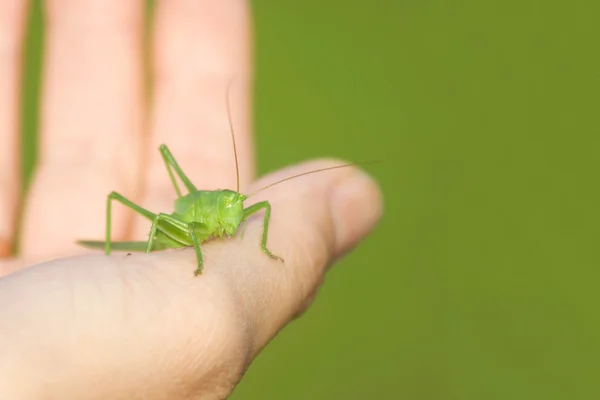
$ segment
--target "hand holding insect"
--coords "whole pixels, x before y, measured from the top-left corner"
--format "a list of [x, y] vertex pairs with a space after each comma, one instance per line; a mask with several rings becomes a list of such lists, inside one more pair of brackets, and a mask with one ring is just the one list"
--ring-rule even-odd
[[[190, 279], [190, 266], [195, 260], [193, 251], [159, 252], [149, 254], [105, 256], [101, 254], [59, 259], [32, 267], [3, 278], [0, 293], [0, 368], [11, 372], [0, 376], [0, 388], [7, 388], [4, 393], [24, 393], [10, 383], [21, 382], [20, 376], [29, 376], [26, 389], [35, 394], [45, 389], [34, 376], [50, 379], [66, 398], [85, 398], [86, 393], [98, 394], [99, 398], [110, 398], [114, 386], [104, 383], [108, 380], [127, 393], [166, 393], [176, 389], [177, 397], [226, 398], [229, 393], [224, 391], [240, 379], [248, 364], [282, 327], [308, 307], [330, 264], [351, 248], [371, 230], [380, 213], [379, 193], [373, 181], [354, 168], [347, 168], [292, 181], [285, 187], [276, 185], [269, 194], [269, 201], [282, 217], [274, 216], [271, 228], [285, 235], [271, 235], [270, 244], [287, 255], [285, 266], [274, 264], [256, 246], [262, 234], [262, 218], [249, 219], [245, 240], [209, 243], [205, 247], [212, 261], [200, 279]], [[255, 189], [288, 176], [337, 164], [331, 161], [318, 161], [277, 172], [254, 185]], [[92, 360], [103, 360], [96, 368], [71, 370], [69, 360], [79, 360], [83, 355]], [[61, 354], [61, 358], [48, 365], [40, 360], [49, 352]], [[63, 380], [56, 374], [57, 370], [79, 378]], [[24, 366], [25, 370], [9, 368], [11, 361]], [[197, 390], [193, 382], [210, 382]], [[73, 344], [72, 337], [82, 337], [87, 339]], [[22, 353], [32, 354], [24, 364]], [[187, 382], [173, 388], [172, 382]], [[41, 336], [23, 332], [45, 332]]]
[[[94, 236], [106, 229], [106, 195], [113, 190], [152, 210], [172, 212], [174, 195], [157, 146], [167, 142], [192, 183], [206, 190], [235, 186], [235, 174], [222, 99], [227, 80], [232, 76], [250, 77], [248, 21], [248, 8], [242, 1], [158, 2], [153, 35], [154, 93], [151, 115], [143, 119], [142, 72], [142, 2], [101, 1], [46, 2], [47, 27], [38, 168], [26, 199], [21, 197], [16, 153], [21, 51], [27, 2], [0, 2], [0, 35], [7, 49], [0, 74], [0, 135], [0, 170], [4, 172], [0, 194], [0, 248], [8, 249], [15, 238], [16, 205], [24, 205], [20, 234], [20, 261], [0, 263], [0, 377], [0, 393], [7, 398], [226, 398], [259, 351], [291, 320], [307, 308], [329, 265], [350, 249], [372, 229], [380, 214], [380, 195], [376, 184], [354, 168], [341, 169], [296, 180], [256, 196], [257, 202], [268, 200], [273, 209], [268, 246], [286, 257], [285, 265], [275, 264], [258, 249], [263, 229], [263, 218], [249, 218], [244, 240], [208, 243], [203, 247], [212, 268], [205, 268], [201, 279], [192, 279], [190, 267], [197, 259], [193, 251], [107, 256], [94, 254], [58, 259], [82, 251], [73, 241]], [[253, 185], [252, 143], [249, 127], [249, 89], [246, 85], [233, 100], [240, 167], [240, 186], [251, 193], [275, 181], [339, 163], [326, 160], [278, 172]], [[123, 207], [114, 207], [111, 238], [120, 241], [148, 235], [147, 219], [130, 220]], [[141, 128], [147, 119], [149, 133]], [[53, 261], [32, 266], [37, 260]]]

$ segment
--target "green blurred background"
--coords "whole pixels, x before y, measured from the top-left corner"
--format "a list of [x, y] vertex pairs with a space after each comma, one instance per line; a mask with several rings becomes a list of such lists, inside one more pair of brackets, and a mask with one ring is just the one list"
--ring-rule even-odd
[[[600, 213], [597, 177], [600, 140], [597, 106], [600, 89], [600, 62], [598, 51], [600, 3], [590, 1], [476, 0], [370, 0], [289, 1], [257, 0], [253, 1], [257, 46], [256, 129], [260, 172], [314, 157], [333, 156], [353, 160], [383, 159], [385, 163], [367, 167], [381, 184], [385, 197], [385, 214], [376, 232], [332, 271], [314, 305], [305, 316], [285, 329], [254, 363], [231, 399], [600, 399], [598, 379], [598, 305]], [[29, 172], [34, 158], [43, 20], [39, 0], [30, 19], [24, 104], [25, 168]]]

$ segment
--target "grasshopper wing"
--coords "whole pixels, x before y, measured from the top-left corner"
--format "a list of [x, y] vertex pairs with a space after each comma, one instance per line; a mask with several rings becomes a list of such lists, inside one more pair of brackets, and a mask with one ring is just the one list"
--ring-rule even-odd
[[[141, 252], [145, 252], [147, 246], [147, 242], [111, 242], [111, 250], [118, 251], [126, 251]], [[105, 249], [105, 241], [80, 240], [76, 242], [85, 247], [93, 249]]]
[[[115, 251], [145, 252], [147, 247], [147, 242], [143, 241], [125, 241], [121, 242], [111, 242], [111, 250]], [[103, 241], [80, 240], [76, 242], [85, 247], [93, 249], [99, 249], [104, 250], [105, 246], [105, 242]], [[171, 244], [155, 241], [152, 251], [157, 251], [164, 250], [169, 248], [173, 248], [173, 245]]]

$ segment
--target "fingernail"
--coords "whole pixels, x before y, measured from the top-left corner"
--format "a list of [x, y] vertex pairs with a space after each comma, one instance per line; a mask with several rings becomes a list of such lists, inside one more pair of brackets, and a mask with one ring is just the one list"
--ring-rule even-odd
[[369, 234], [381, 217], [382, 211], [382, 194], [378, 185], [374, 179], [362, 170], [356, 169], [337, 184], [333, 191], [331, 207], [335, 230], [336, 256], [340, 257], [352, 248], [361, 240]]
[[12, 244], [10, 241], [3, 238], [0, 238], [0, 258], [7, 258], [11, 256], [12, 252]]

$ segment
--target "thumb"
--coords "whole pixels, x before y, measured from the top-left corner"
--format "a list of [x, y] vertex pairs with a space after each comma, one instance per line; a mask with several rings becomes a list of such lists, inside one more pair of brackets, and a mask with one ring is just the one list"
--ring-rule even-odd
[[[354, 166], [301, 177], [275, 186], [247, 199], [245, 206], [264, 200], [269, 201], [272, 209], [268, 232], [267, 249], [285, 260], [281, 264], [266, 257], [259, 247], [263, 226], [263, 213], [257, 213], [250, 218], [243, 241], [237, 241], [243, 248], [244, 262], [231, 262], [230, 266], [246, 264], [246, 268], [238, 269], [229, 275], [227, 268], [220, 271], [230, 277], [232, 286], [239, 288], [238, 293], [249, 310], [256, 334], [257, 352], [289, 321], [303, 312], [310, 303], [331, 264], [351, 249], [373, 229], [382, 212], [382, 201], [379, 189], [374, 180]], [[291, 176], [318, 169], [343, 164], [343, 162], [331, 160], [318, 160], [282, 170], [267, 176], [251, 186], [251, 193], [269, 184]]]

